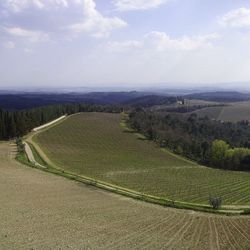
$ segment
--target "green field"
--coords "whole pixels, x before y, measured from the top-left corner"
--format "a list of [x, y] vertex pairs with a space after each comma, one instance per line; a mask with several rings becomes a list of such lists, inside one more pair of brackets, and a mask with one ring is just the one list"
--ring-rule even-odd
[[34, 139], [54, 164], [66, 170], [107, 182], [145, 193], [177, 200], [206, 204], [208, 200], [209, 194], [214, 195], [218, 195], [223, 197], [223, 204], [238, 205], [250, 205], [250, 173], [227, 171], [208, 168], [200, 166], [159, 148], [153, 142], [146, 140], [134, 133], [130, 132], [120, 125], [122, 116], [118, 114], [90, 113], [84, 113], [71, 116], [63, 122], [36, 135]]

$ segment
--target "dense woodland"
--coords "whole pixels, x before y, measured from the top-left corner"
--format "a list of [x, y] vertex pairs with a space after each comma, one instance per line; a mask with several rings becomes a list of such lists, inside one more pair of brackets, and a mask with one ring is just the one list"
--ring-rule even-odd
[[112, 112], [116, 113], [121, 112], [121, 108], [109, 105], [104, 106], [102, 105], [75, 104], [74, 104], [66, 104], [62, 105], [56, 105], [48, 106], [21, 111], [17, 111], [11, 112], [0, 109], [0, 140], [5, 139], [9, 139], [22, 136], [26, 134], [34, 128], [66, 114], [73, 114], [79, 112]]
[[24, 93], [8, 94], [4, 94], [0, 92], [0, 107], [6, 110], [10, 111], [25, 110], [37, 107], [60, 104], [72, 104], [79, 103], [101, 105], [111, 105], [134, 106], [140, 106], [147, 107], [155, 105], [170, 104], [176, 102], [176, 97], [154, 94], [143, 92], [132, 91], [130, 92], [103, 92], [81, 93], [67, 93], [63, 94], [49, 93]]
[[212, 120], [207, 117], [199, 117], [195, 114], [191, 114], [190, 116], [184, 116], [180, 114], [166, 114], [138, 109], [130, 113], [128, 121], [129, 126], [143, 134], [149, 139], [157, 142], [161, 147], [165, 147], [177, 153], [204, 164], [226, 169], [243, 170], [250, 170], [250, 127], [248, 122], [244, 121], [237, 123], [223, 123], [219, 121]]
[[0, 107], [5, 110], [14, 111], [21, 110], [25, 110], [37, 107], [52, 105], [61, 104], [69, 104], [82, 103], [86, 104], [107, 105], [112, 105], [124, 102], [129, 100], [133, 100], [138, 97], [144, 95], [144, 93], [138, 92], [112, 92], [82, 93], [67, 93], [63, 94], [63, 93], [58, 94], [54, 93], [25, 93], [7, 94], [3, 94], [2, 95], [0, 91]]

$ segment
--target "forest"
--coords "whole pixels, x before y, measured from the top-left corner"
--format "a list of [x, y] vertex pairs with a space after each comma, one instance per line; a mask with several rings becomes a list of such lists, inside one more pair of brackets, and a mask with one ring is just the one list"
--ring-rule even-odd
[[223, 122], [209, 119], [208, 117], [199, 117], [195, 114], [191, 114], [187, 116], [180, 114], [169, 114], [158, 112], [153, 112], [141, 109], [137, 109], [130, 113], [127, 122], [130, 127], [146, 136], [148, 139], [153, 140], [162, 147], [165, 147], [176, 153], [203, 164], [213, 167], [236, 170], [250, 170], [250, 127], [248, 121], [242, 121], [237, 123]]
[[17, 111], [7, 111], [0, 108], [0, 140], [12, 139], [18, 137], [20, 137], [26, 134], [36, 127], [46, 123], [61, 116], [66, 114], [70, 115], [79, 112], [112, 112], [117, 113], [121, 112], [121, 108], [116, 106], [108, 105], [102, 105], [80, 104], [64, 104], [60, 105], [55, 105], [40, 107], [27, 110]]

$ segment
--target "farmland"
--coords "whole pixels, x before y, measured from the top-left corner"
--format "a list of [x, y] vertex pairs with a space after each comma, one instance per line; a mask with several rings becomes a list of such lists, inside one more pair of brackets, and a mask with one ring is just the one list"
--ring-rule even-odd
[[[194, 114], [195, 112], [198, 116], [202, 117], [206, 116], [210, 119], [214, 119], [217, 120], [220, 115], [222, 111], [223, 107], [219, 107], [220, 106], [216, 107], [209, 107], [198, 110], [193, 112]], [[189, 116], [189, 113], [188, 114]]]
[[153, 143], [121, 126], [120, 123], [122, 117], [118, 114], [92, 113], [84, 113], [71, 116], [63, 122], [34, 136], [34, 141], [38, 144], [55, 166], [76, 173], [141, 192], [180, 201], [207, 204], [209, 195], [222, 196], [224, 205], [235, 205], [250, 206], [250, 173], [227, 171], [209, 168], [201, 166], [159, 148]]
[[199, 116], [203, 116], [207, 115], [209, 118], [223, 121], [236, 122], [243, 120], [250, 120], [250, 102], [238, 102], [234, 103], [230, 103], [226, 105], [228, 106], [218, 107], [210, 107], [195, 111]]
[[13, 159], [15, 155], [15, 148], [7, 143], [0, 143], [0, 200], [1, 204], [0, 211], [0, 249], [7, 249], [140, 249], [249, 249], [250, 237], [250, 218], [245, 216], [237, 217], [230, 217], [206, 214], [195, 212], [161, 207], [129, 199], [57, 176], [24, 166]]
[[235, 103], [229, 106], [223, 107], [223, 108], [219, 116], [218, 115], [218, 120], [228, 121], [235, 122], [243, 120], [250, 120], [250, 102], [238, 102], [240, 103]]

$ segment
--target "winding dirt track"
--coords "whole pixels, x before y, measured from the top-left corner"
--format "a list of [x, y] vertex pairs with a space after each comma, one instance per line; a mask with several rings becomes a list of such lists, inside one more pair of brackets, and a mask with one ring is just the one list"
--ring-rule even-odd
[[27, 157], [30, 163], [31, 162], [33, 164], [42, 168], [46, 168], [37, 162], [36, 161], [34, 157], [33, 153], [28, 143], [24, 142], [25, 150]]
[[160, 207], [126, 198], [97, 189], [22, 165], [14, 160], [16, 147], [7, 143], [0, 143], [0, 249], [135, 249], [250, 249], [250, 217], [225, 217]]

